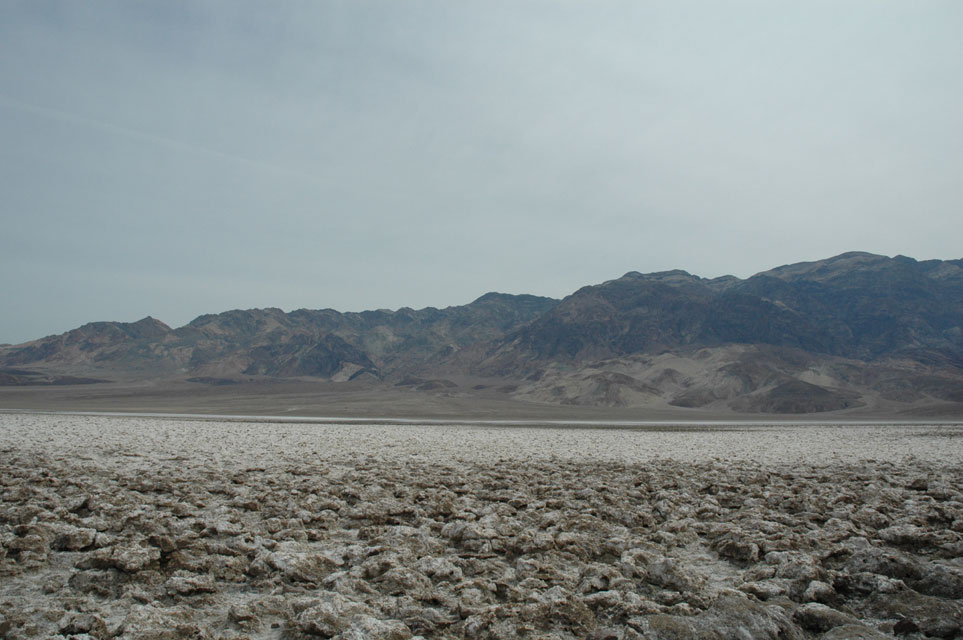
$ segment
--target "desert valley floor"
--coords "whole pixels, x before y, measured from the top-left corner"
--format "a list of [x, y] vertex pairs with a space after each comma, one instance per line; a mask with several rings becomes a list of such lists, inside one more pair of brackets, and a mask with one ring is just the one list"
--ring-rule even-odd
[[38, 638], [526, 638], [952, 638], [963, 634], [963, 425], [958, 423], [854, 424], [721, 423], [694, 425], [288, 422], [0, 412], [0, 638]]

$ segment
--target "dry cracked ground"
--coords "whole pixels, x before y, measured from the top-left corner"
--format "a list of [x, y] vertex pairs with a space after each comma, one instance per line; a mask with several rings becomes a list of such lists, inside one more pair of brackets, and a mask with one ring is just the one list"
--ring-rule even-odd
[[779, 425], [597, 429], [439, 425], [297, 424], [0, 413], [0, 636], [8, 638], [282, 638], [289, 639], [526, 638], [635, 639], [954, 638], [963, 635], [963, 428], [959, 425], [847, 426]]

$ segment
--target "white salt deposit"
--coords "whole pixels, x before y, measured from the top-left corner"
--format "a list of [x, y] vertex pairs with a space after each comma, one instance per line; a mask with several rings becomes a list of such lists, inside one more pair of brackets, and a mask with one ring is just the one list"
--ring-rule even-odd
[[877, 460], [897, 463], [912, 458], [939, 464], [963, 463], [963, 424], [853, 424], [679, 425], [604, 428], [605, 424], [561, 428], [467, 424], [426, 424], [304, 423], [70, 415], [28, 414], [0, 414], [0, 446], [21, 450], [32, 449], [54, 455], [71, 455], [102, 460], [117, 457], [136, 467], [139, 456], [146, 463], [155, 457], [212, 462], [223, 465], [302, 461], [309, 462], [352, 460], [360, 456], [375, 456], [381, 459], [409, 459], [445, 464], [455, 461], [485, 463], [501, 460], [641, 463], [662, 458], [686, 462], [723, 461], [749, 461], [769, 465], [817, 465]]

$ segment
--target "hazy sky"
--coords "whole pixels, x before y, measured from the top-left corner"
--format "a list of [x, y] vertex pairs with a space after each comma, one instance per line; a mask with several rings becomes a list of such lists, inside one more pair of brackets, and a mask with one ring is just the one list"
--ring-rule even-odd
[[315, 1], [63, 2], [3, 0], [0, 14], [0, 342], [22, 342], [98, 320], [133, 321], [149, 314], [177, 327], [202, 313], [254, 307], [363, 309], [457, 305], [491, 290], [556, 296], [636, 270], [645, 272], [681, 268], [702, 276], [747, 275], [778, 265], [859, 250], [920, 258], [963, 258], [963, 3], [958, 0], [654, 1]]

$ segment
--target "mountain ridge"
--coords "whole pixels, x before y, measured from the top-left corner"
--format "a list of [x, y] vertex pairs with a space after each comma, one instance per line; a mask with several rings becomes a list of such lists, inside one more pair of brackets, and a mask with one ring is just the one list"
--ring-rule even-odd
[[247, 309], [202, 315], [175, 329], [149, 316], [134, 323], [94, 322], [61, 334], [0, 348], [0, 370], [14, 370], [0, 384], [28, 385], [40, 375], [46, 380], [162, 379], [241, 383], [269, 379], [304, 378], [390, 387], [406, 379], [424, 382], [400, 386], [453, 396], [496, 387], [514, 400], [536, 403], [651, 408], [707, 409], [756, 413], [798, 413], [848, 411], [871, 405], [912, 410], [928, 403], [963, 403], [963, 260], [924, 260], [851, 251], [827, 259], [779, 266], [743, 279], [732, 276], [703, 278], [680, 269], [644, 274], [633, 270], [616, 279], [582, 287], [560, 300], [526, 294], [485, 293], [466, 305], [338, 313], [332, 309]]

